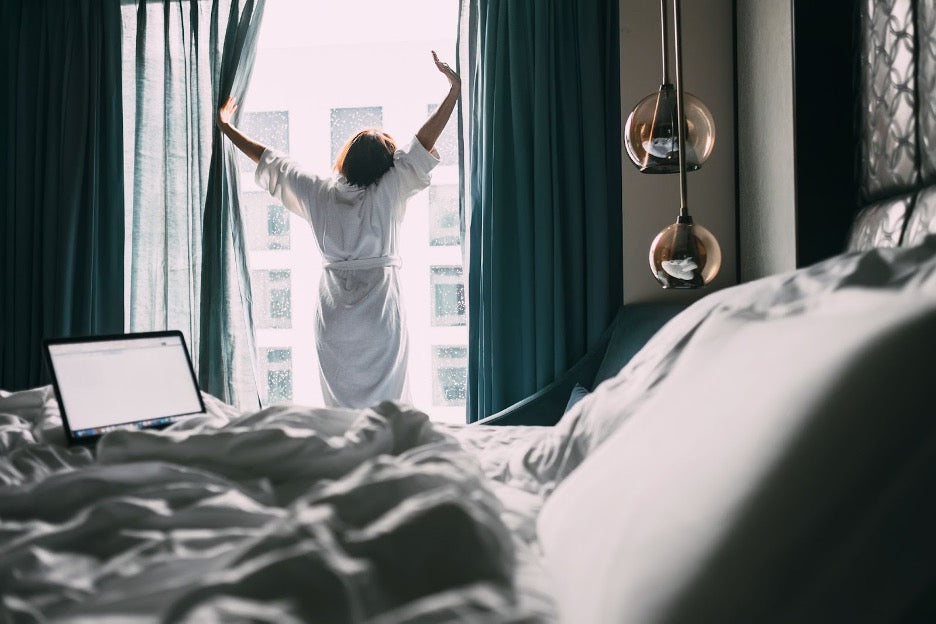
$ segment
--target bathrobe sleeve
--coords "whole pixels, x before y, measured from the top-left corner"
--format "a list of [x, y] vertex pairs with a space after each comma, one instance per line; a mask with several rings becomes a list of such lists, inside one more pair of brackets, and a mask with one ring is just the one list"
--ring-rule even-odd
[[427, 151], [418, 140], [414, 137], [407, 148], [397, 150], [394, 155], [394, 166], [391, 170], [398, 179], [401, 199], [405, 200], [430, 185], [430, 172], [440, 161], [436, 150]]
[[256, 183], [276, 198], [288, 209], [311, 223], [314, 210], [326, 202], [329, 180], [303, 171], [298, 164], [287, 155], [269, 148], [263, 151], [254, 176]]

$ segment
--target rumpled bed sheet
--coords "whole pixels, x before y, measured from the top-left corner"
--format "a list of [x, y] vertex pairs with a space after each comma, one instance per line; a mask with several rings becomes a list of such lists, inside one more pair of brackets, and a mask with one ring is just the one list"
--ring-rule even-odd
[[[244, 415], [206, 394], [208, 412], [160, 432], [118, 431], [107, 434], [94, 450], [65, 446], [57, 406], [49, 386], [18, 393], [0, 393], [0, 609], [8, 622], [107, 622], [445, 622], [450, 621], [535, 622], [549, 620], [549, 591], [539, 578], [533, 523], [543, 497], [487, 480], [474, 452], [466, 451], [453, 433], [459, 429], [433, 426], [424, 413], [390, 401], [366, 410], [348, 410], [275, 407]], [[540, 590], [519, 598], [515, 583], [518, 568]], [[517, 511], [505, 511], [504, 499]]]

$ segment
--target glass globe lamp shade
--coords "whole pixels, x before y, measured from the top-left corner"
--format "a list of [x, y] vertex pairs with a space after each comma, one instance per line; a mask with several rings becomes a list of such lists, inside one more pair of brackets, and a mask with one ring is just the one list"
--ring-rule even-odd
[[649, 262], [653, 276], [664, 288], [681, 289], [689, 289], [698, 288], [711, 282], [719, 272], [721, 261], [720, 247], [715, 237], [704, 227], [693, 224], [691, 217], [680, 217], [676, 222], [663, 229], [652, 242], [649, 253]]
[[[651, 94], [640, 101], [627, 118], [624, 130], [624, 142], [631, 161], [644, 173], [678, 173], [679, 167], [677, 124], [677, 101], [676, 90], [671, 83], [663, 83], [657, 93]], [[696, 97], [686, 91], [684, 97], [687, 137], [685, 154], [687, 171], [697, 170], [709, 157], [714, 147], [715, 133], [714, 119], [705, 105]]]

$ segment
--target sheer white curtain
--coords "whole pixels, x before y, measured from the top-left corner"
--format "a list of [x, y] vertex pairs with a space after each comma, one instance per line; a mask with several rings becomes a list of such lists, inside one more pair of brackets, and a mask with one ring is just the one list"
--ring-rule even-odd
[[213, 122], [219, 102], [231, 94], [243, 93], [253, 64], [253, 49], [263, 10], [264, 0], [142, 0], [123, 5], [124, 49], [125, 160], [127, 225], [127, 318], [130, 331], [178, 329], [184, 332], [192, 353], [202, 389], [246, 410], [257, 406], [250, 300], [236, 190], [236, 169], [229, 146], [225, 146]]

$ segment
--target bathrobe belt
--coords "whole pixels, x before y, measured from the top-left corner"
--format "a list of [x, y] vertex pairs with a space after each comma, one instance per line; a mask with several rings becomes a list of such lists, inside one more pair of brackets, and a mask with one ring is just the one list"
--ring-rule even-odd
[[384, 256], [380, 257], [364, 258], [325, 263], [324, 268], [334, 270], [360, 270], [377, 268], [382, 267], [402, 267], [401, 258], [398, 256]]

